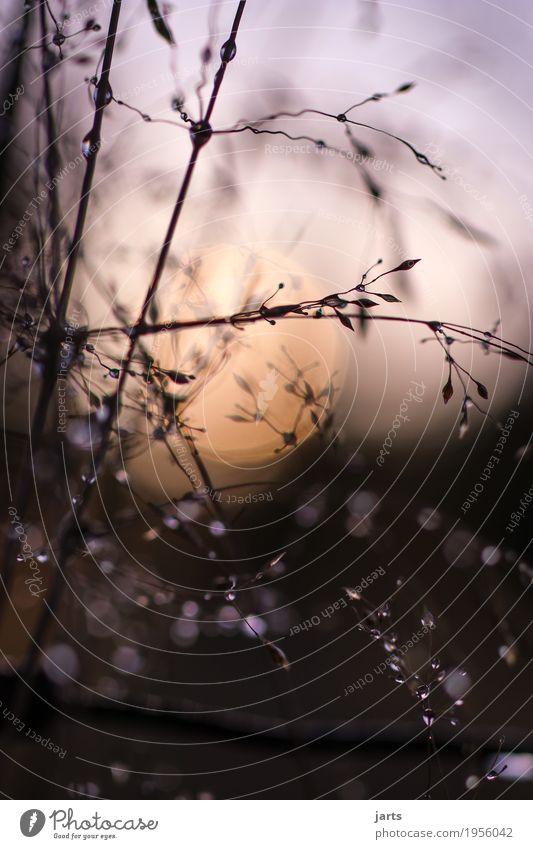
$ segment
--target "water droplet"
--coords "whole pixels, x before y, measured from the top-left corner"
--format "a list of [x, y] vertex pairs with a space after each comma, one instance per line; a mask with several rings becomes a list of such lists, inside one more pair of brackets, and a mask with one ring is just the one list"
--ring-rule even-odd
[[105, 89], [105, 99], [104, 105], [107, 106], [111, 101], [113, 96], [111, 86], [100, 81], [94, 89], [93, 94], [93, 99], [96, 105], [99, 97], [100, 89]]
[[449, 534], [447, 539], [443, 546], [442, 551], [447, 562], [455, 567], [468, 567], [474, 564], [476, 560], [476, 543], [472, 531], [462, 530], [458, 530]]
[[432, 710], [428, 708], [423, 711], [423, 720], [428, 727], [432, 725], [435, 720], [435, 714]]
[[192, 500], [182, 500], [177, 506], [178, 517], [182, 523], [194, 522], [199, 519], [203, 509], [200, 502]]
[[441, 517], [439, 513], [432, 508], [427, 507], [421, 510], [417, 517], [417, 522], [422, 529], [429, 532], [438, 529], [441, 523]]
[[383, 620], [389, 619], [391, 613], [389, 604], [385, 603], [378, 609], [377, 614], [378, 619]]
[[132, 646], [120, 646], [113, 653], [111, 660], [117, 670], [133, 674], [141, 672], [142, 667], [142, 660], [137, 649]]
[[209, 526], [209, 530], [212, 535], [216, 537], [220, 537], [226, 535], [226, 528], [224, 524], [220, 520], [216, 520], [211, 522]]
[[440, 669], [441, 665], [441, 662], [439, 658], [436, 657], [431, 660], [431, 666], [432, 670], [436, 671]]
[[378, 495], [370, 491], [363, 490], [353, 495], [347, 504], [348, 512], [353, 516], [359, 518], [366, 518], [371, 512], [377, 512], [377, 508], [380, 500]]
[[237, 49], [236, 46], [236, 42], [232, 39], [228, 39], [222, 46], [220, 52], [220, 57], [222, 61], [226, 63], [232, 61], [235, 57]]
[[499, 562], [501, 558], [501, 554], [497, 547], [491, 546], [486, 546], [481, 552], [481, 558], [484, 565], [489, 566], [495, 565]]
[[43, 670], [45, 674], [53, 683], [63, 685], [72, 683], [71, 679], [75, 679], [79, 671], [79, 662], [77, 654], [72, 647], [64, 643], [57, 643], [48, 648], [42, 662]]
[[169, 594], [162, 590], [154, 593], [153, 599], [155, 604], [158, 606], [162, 606], [170, 602]]
[[194, 618], [199, 614], [200, 610], [199, 605], [194, 601], [190, 600], [185, 602], [182, 607], [182, 611], [185, 617], [190, 618]]
[[428, 629], [433, 629], [435, 626], [435, 622], [433, 614], [429, 610], [425, 609], [421, 622], [422, 626]]
[[508, 666], [514, 666], [516, 662], [517, 658], [517, 654], [515, 648], [512, 646], [503, 645], [498, 648], [498, 653], [501, 658], [504, 659]]
[[509, 765], [500, 763], [488, 773], [486, 777], [488, 781], [493, 781], [500, 777], [507, 769]]
[[306, 528], [311, 528], [315, 526], [320, 518], [321, 511], [320, 504], [315, 504], [311, 505], [299, 505], [295, 518], [299, 526]]
[[182, 620], [176, 620], [172, 625], [170, 631], [170, 637], [175, 644], [181, 647], [187, 647], [195, 644], [200, 634], [198, 623], [188, 619], [184, 619]]
[[225, 600], [229, 602], [234, 602], [236, 598], [236, 593], [231, 590], [227, 592], [224, 595]]
[[422, 685], [416, 689], [415, 694], [418, 699], [422, 700], [426, 699], [429, 695], [430, 691], [429, 687], [426, 685]]
[[57, 46], [61, 46], [65, 41], [66, 40], [66, 36], [62, 33], [61, 32], [57, 32], [53, 34], [52, 40], [53, 44]]
[[469, 775], [465, 781], [465, 785], [468, 790], [474, 789], [478, 784], [480, 780], [478, 776], [474, 775]]
[[118, 784], [124, 784], [128, 781], [130, 777], [130, 773], [129, 768], [124, 764], [119, 762], [110, 764], [110, 769], [112, 777], [114, 782]]
[[179, 527], [179, 523], [178, 519], [174, 516], [165, 516], [163, 519], [163, 524], [168, 528], [174, 530]]
[[81, 143], [81, 149], [82, 155], [86, 158], [97, 152], [100, 146], [100, 142], [93, 142], [91, 133], [88, 133], [83, 139]]
[[190, 131], [191, 139], [195, 147], [202, 147], [209, 141], [212, 135], [212, 127], [207, 121], [198, 121], [191, 125]]

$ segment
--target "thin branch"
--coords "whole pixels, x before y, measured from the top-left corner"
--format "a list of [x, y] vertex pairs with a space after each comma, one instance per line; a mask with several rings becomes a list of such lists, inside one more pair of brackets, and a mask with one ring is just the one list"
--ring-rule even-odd
[[87, 164], [81, 191], [77, 217], [72, 243], [68, 256], [68, 262], [64, 281], [58, 306], [57, 321], [59, 328], [64, 323], [75, 277], [80, 248], [82, 240], [96, 166], [97, 157], [101, 143], [101, 130], [104, 111], [109, 102], [111, 92], [109, 82], [110, 73], [121, 7], [122, 0], [113, 0], [113, 5], [111, 13], [109, 27], [104, 50], [102, 70], [96, 90], [94, 119], [92, 128], [83, 141], [83, 149]]

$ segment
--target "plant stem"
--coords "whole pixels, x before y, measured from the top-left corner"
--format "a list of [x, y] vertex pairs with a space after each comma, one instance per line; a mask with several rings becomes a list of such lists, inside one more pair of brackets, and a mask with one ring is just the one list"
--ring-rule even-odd
[[[46, 5], [42, 3], [39, 10], [40, 14], [40, 24], [42, 43], [42, 66], [43, 90], [45, 105], [45, 115], [47, 135], [47, 147], [45, 161], [46, 171], [49, 183], [53, 182], [54, 177], [59, 171], [60, 163], [58, 149], [58, 137], [55, 116], [52, 107], [52, 94], [49, 75], [52, 65], [53, 56], [46, 42], [47, 33], [46, 20]], [[60, 228], [61, 218], [57, 188], [54, 184], [50, 192], [50, 221], [52, 250], [51, 269], [52, 289], [59, 275], [61, 240], [61, 232]]]
[[60, 327], [64, 323], [75, 277], [80, 248], [83, 236], [98, 154], [101, 142], [101, 130], [104, 111], [110, 91], [109, 82], [110, 73], [122, 0], [113, 0], [113, 4], [105, 46], [101, 74], [95, 92], [95, 111], [92, 129], [86, 138], [90, 141], [86, 155], [87, 164], [82, 186], [73, 238], [69, 252], [66, 273], [59, 301], [57, 315], [57, 322]]
[[[60, 535], [56, 569], [48, 603], [43, 605], [32, 641], [23, 664], [19, 681], [31, 679], [50, 620], [60, 602], [63, 588], [61, 578], [68, 560], [75, 550], [75, 540], [80, 531], [80, 522], [89, 502], [95, 482], [102, 470], [109, 447], [114, 425], [119, 416], [122, 402], [122, 395], [134, 355], [140, 328], [144, 327], [149, 307], [157, 292], [198, 159], [200, 150], [205, 143], [205, 138], [200, 133], [191, 136], [193, 146], [151, 281], [146, 293], [136, 322], [129, 332], [130, 341], [123, 363], [116, 393], [106, 403], [108, 415], [101, 428], [100, 443], [94, 462], [94, 473], [86, 483], [80, 500], [74, 505]], [[94, 170], [94, 155], [90, 156], [84, 182], [84, 189], [88, 182], [88, 190], [82, 192], [73, 244], [59, 306], [59, 315], [64, 319], [73, 281], [81, 238], [88, 206], [90, 187]], [[214, 81], [208, 112], [210, 117], [215, 105], [228, 61], [223, 59]], [[236, 37], [247, 0], [240, 0], [232, 28], [232, 39]], [[114, 44], [120, 0], [114, 0], [110, 30], [111, 43]], [[103, 113], [103, 106], [98, 100], [94, 126], [99, 136]], [[104, 62], [101, 80], [108, 80], [112, 51], [111, 46], [107, 66]], [[105, 98], [107, 91], [107, 84], [98, 87], [98, 94]], [[105, 68], [108, 74], [104, 79]]]
[[[78, 206], [78, 212], [72, 245], [69, 255], [66, 275], [55, 319], [43, 338], [46, 354], [38, 398], [32, 421], [27, 449], [22, 459], [14, 503], [23, 521], [30, 499], [31, 464], [36, 451], [40, 448], [44, 434], [48, 410], [55, 389], [60, 348], [64, 331], [64, 324], [81, 244], [95, 169], [105, 102], [122, 0], [114, 0], [105, 46], [103, 68], [100, 82], [105, 84], [98, 86], [93, 127], [90, 134], [98, 142], [92, 144], [87, 160], [87, 165]], [[2, 576], [3, 593], [0, 599], [0, 614], [4, 609], [15, 572], [14, 549], [16, 540], [9, 538], [6, 546], [4, 568]], [[48, 130], [55, 138], [55, 122], [48, 116]], [[42, 616], [47, 616], [46, 606]], [[41, 17], [41, 25], [46, 25]], [[50, 113], [50, 105], [46, 113]]]

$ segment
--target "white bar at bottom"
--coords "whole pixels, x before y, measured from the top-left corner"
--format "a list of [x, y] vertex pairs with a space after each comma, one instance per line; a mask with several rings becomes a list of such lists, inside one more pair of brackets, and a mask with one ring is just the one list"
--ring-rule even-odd
[[[307, 849], [366, 849], [370, 846], [430, 849], [434, 847], [507, 847], [511, 849], [531, 849], [533, 842], [530, 820], [531, 804], [527, 801], [371, 801], [235, 801], [143, 800], [17, 801], [1, 801], [1, 844], [6, 847], [30, 846], [41, 847], [68, 845], [126, 846], [191, 847], [226, 849], [286, 849], [298, 846]], [[35, 836], [35, 844], [27, 842]]]

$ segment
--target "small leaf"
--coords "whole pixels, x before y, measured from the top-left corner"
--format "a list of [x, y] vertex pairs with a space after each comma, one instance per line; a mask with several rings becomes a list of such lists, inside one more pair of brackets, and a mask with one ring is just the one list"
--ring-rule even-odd
[[350, 330], [355, 331], [354, 330], [353, 326], [349, 317], [343, 314], [336, 310], [336, 314], [340, 321], [343, 326]]
[[239, 387], [245, 391], [253, 397], [255, 396], [249, 384], [244, 378], [239, 375], [234, 373], [233, 376], [235, 380]]
[[147, 0], [147, 6], [155, 28], [159, 35], [165, 39], [169, 44], [174, 45], [175, 41], [172, 33], [168, 27], [159, 9], [157, 0]]
[[288, 305], [283, 305], [275, 306], [270, 308], [262, 307], [260, 311], [264, 317], [282, 317], [286, 315], [291, 312], [301, 313], [301, 308], [299, 304], [290, 304]]
[[226, 417], [234, 422], [237, 422], [241, 423], [245, 422], [249, 422], [249, 420], [239, 415], [226, 415]]
[[306, 393], [306, 401], [307, 399], [311, 400], [314, 400], [314, 394], [313, 390], [311, 386], [307, 380], [304, 380], [304, 384]]
[[420, 260], [420, 259], [412, 259], [406, 260], [396, 267], [387, 273], [392, 273], [398, 271], [407, 271], [413, 268]]
[[446, 405], [453, 395], [453, 391], [454, 393], [452, 382], [450, 377], [442, 390], [443, 400]]
[[280, 562], [287, 552], [283, 551], [277, 555], [267, 564], [267, 568], [270, 568], [275, 566]]
[[370, 308], [374, 306], [378, 306], [378, 303], [368, 298], [361, 298], [355, 300], [351, 302], [357, 306], [364, 308]]
[[480, 397], [486, 400], [488, 399], [488, 391], [484, 384], [477, 382], [477, 390]]
[[400, 303], [401, 301], [400, 299], [393, 295], [388, 293], [375, 293], [376, 296], [379, 297], [385, 301], [389, 303]]
[[186, 375], [186, 374], [179, 371], [168, 371], [166, 373], [171, 380], [176, 383], [181, 384], [185, 384], [189, 383], [191, 379], [194, 379], [194, 376], [190, 375]]
[[414, 82], [408, 82], [401, 85], [396, 89], [396, 93], [404, 93], [412, 89], [417, 84]]
[[296, 433], [292, 432], [283, 432], [282, 435], [285, 445], [295, 445], [297, 440], [296, 435]]
[[290, 664], [286, 655], [278, 646], [270, 642], [266, 642], [265, 646], [269, 651], [273, 659], [275, 664], [280, 668], [284, 669], [285, 671], [289, 671], [290, 667]]

